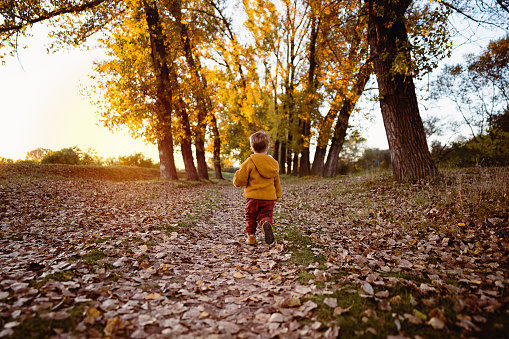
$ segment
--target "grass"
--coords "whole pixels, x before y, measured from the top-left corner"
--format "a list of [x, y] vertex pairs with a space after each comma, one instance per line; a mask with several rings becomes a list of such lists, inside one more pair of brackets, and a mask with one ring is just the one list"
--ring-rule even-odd
[[[10, 338], [15, 339], [38, 338], [49, 338], [55, 335], [53, 328], [65, 328], [74, 330], [79, 320], [81, 320], [84, 309], [87, 305], [82, 303], [67, 311], [69, 317], [65, 319], [59, 320], [41, 318], [41, 312], [38, 312], [31, 317], [24, 320], [21, 324], [14, 328], [14, 333]], [[96, 326], [100, 329], [102, 327]]]
[[81, 257], [81, 258], [85, 263], [90, 264], [94, 264], [98, 261], [105, 258], [106, 256], [103, 251], [98, 249], [94, 249], [93, 251], [89, 252]]
[[289, 261], [301, 265], [306, 266], [312, 263], [318, 262], [320, 264], [324, 264], [327, 260], [324, 256], [320, 255], [315, 255], [311, 248], [317, 247], [310, 238], [302, 234], [296, 230], [296, 228], [289, 226], [290, 227], [285, 227], [278, 231], [276, 231], [276, 238], [282, 238], [288, 242], [287, 249], [294, 253]]
[[[288, 242], [286, 247], [292, 254], [292, 262], [306, 267], [313, 263], [318, 263], [320, 269], [326, 261], [324, 256], [315, 256], [311, 248], [320, 247], [320, 243], [311, 240], [312, 233], [320, 233], [299, 221], [297, 213], [306, 209], [315, 214], [334, 212], [313, 209], [313, 205], [295, 202], [305, 191], [308, 202], [326, 197], [329, 203], [343, 208], [328, 219], [340, 225], [348, 221], [354, 227], [362, 227], [367, 222], [378, 224], [383, 229], [384, 223], [389, 223], [411, 233], [415, 239], [425, 240], [431, 232], [438, 232], [443, 237], [463, 239], [466, 231], [457, 225], [461, 222], [468, 223], [471, 227], [485, 224], [485, 218], [494, 215], [507, 215], [509, 203], [509, 168], [487, 169], [468, 169], [442, 170], [442, 177], [411, 183], [393, 183], [389, 173], [383, 173], [327, 179], [307, 178], [300, 179], [284, 177], [283, 181], [290, 186], [287, 193], [297, 214], [291, 217], [279, 210], [274, 219], [285, 220], [279, 230], [279, 237]], [[311, 314], [328, 327], [340, 325], [340, 337], [382, 338], [400, 333], [397, 327], [401, 325], [401, 331], [410, 337], [420, 336], [424, 338], [465, 338], [465, 331], [458, 326], [455, 296], [443, 291], [436, 294], [422, 294], [419, 289], [421, 283], [433, 284], [426, 274], [410, 273], [403, 271], [382, 273], [381, 277], [395, 277], [399, 281], [394, 288], [373, 286], [375, 293], [387, 289], [391, 295], [385, 301], [390, 303], [391, 309], [381, 308], [375, 298], [363, 298], [359, 295], [360, 287], [356, 284], [345, 285], [341, 278], [350, 273], [359, 273], [352, 267], [329, 276], [326, 282], [312, 282], [319, 288], [326, 286], [333, 294], [316, 295], [302, 300], [313, 300], [318, 306]], [[489, 319], [486, 324], [474, 323], [481, 328], [482, 337], [492, 338], [507, 337], [508, 312], [503, 310], [494, 314], [477, 313]], [[436, 330], [428, 324], [433, 309], [439, 309], [447, 320], [445, 330]], [[506, 223], [497, 227], [491, 226], [491, 232], [499, 238], [509, 239], [509, 228]], [[297, 281], [302, 284], [309, 284], [311, 280], [316, 280], [312, 270], [301, 270], [297, 275]], [[339, 307], [351, 309], [341, 315], [335, 314], [334, 309], [324, 303], [325, 298], [337, 298]], [[405, 318], [405, 314], [420, 314], [427, 320], [420, 324], [413, 324]], [[440, 256], [432, 254], [423, 260], [430, 266], [442, 263]], [[444, 283], [456, 286], [463, 286], [455, 275], [444, 279]], [[407, 250], [417, 251], [417, 243], [408, 243]], [[317, 187], [328, 185], [326, 194], [318, 192]], [[505, 267], [507, 260], [502, 257], [499, 261], [501, 267]], [[433, 295], [437, 298], [434, 304], [426, 301]], [[300, 321], [310, 325], [316, 320], [306, 319]], [[487, 248], [479, 243], [473, 250]], [[491, 240], [476, 238], [475, 243]], [[502, 290], [501, 298], [509, 292]]]

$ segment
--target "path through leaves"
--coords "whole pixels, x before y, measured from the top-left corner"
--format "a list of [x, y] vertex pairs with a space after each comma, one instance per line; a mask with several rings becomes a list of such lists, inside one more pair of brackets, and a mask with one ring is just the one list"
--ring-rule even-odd
[[[331, 338], [354, 335], [369, 337], [479, 336], [482, 328], [499, 326], [494, 333], [504, 333], [508, 301], [507, 243], [497, 230], [507, 228], [507, 213], [489, 217], [498, 228], [484, 222], [456, 226], [457, 233], [431, 227], [437, 219], [450, 224], [452, 219], [433, 203], [417, 205], [396, 187], [380, 185], [370, 189], [359, 186], [355, 178], [342, 181], [319, 179], [283, 182], [283, 198], [276, 206], [276, 242], [270, 246], [260, 242], [255, 246], [245, 246], [242, 191], [227, 182], [188, 187], [161, 181], [120, 182], [73, 180], [17, 180], [0, 185], [0, 337], [29, 337], [35, 333], [41, 337], [92, 337], [259, 338], [282, 337]], [[430, 227], [411, 224], [410, 219], [429, 223]]]

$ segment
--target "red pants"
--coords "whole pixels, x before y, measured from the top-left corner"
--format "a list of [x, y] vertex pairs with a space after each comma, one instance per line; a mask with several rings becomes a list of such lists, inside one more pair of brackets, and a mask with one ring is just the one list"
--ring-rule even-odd
[[263, 225], [263, 223], [267, 221], [273, 224], [273, 209], [276, 201], [270, 200], [260, 200], [248, 198], [246, 199], [245, 214], [246, 226], [245, 231], [249, 234], [256, 234], [257, 225]]

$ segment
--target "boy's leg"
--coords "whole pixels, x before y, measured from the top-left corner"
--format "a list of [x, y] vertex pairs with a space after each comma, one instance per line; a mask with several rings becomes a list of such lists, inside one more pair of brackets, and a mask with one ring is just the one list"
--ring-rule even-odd
[[257, 226], [257, 221], [258, 211], [257, 200], [248, 198], [246, 199], [245, 212], [245, 216], [246, 226], [245, 230], [248, 235], [255, 235]]
[[264, 232], [265, 238], [265, 243], [270, 244], [274, 241], [273, 228], [272, 230], [273, 220], [273, 209], [276, 201], [262, 201], [260, 204], [260, 210], [258, 216], [258, 221], [262, 228]]

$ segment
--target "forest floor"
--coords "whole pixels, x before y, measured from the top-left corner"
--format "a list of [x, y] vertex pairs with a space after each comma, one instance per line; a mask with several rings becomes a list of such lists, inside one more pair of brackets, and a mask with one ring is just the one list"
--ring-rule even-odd
[[230, 179], [205, 183], [170, 182], [157, 179], [157, 171], [73, 166], [25, 165], [0, 165], [0, 338], [97, 338], [101, 337], [132, 338], [351, 338], [504, 338], [509, 332], [509, 168], [485, 169], [443, 170], [441, 179], [410, 184], [395, 183], [387, 172], [329, 179], [282, 177], [283, 198], [275, 206], [275, 244], [265, 245], [260, 231], [257, 246], [245, 245], [242, 189], [233, 188]]

